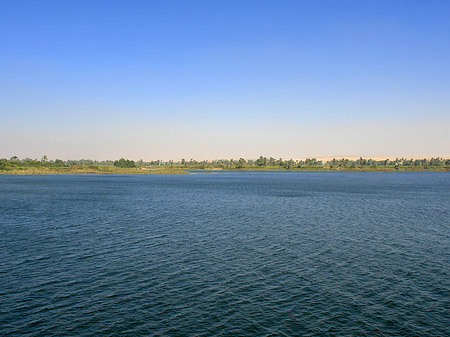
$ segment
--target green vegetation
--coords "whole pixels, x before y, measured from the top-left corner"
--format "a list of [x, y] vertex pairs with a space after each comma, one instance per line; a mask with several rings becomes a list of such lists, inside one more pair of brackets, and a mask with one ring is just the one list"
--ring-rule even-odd
[[131, 160], [126, 160], [123, 158], [122, 158], [119, 160], [114, 161], [114, 165], [115, 167], [124, 168], [135, 168], [136, 166], [135, 162]]
[[161, 165], [154, 167], [147, 165], [142, 161], [135, 163], [134, 161], [121, 158], [120, 160], [112, 161], [78, 160], [69, 160], [65, 161], [58, 159], [54, 160], [48, 160], [46, 155], [40, 160], [26, 158], [21, 160], [15, 156], [10, 159], [0, 159], [0, 173], [13, 174], [185, 174], [189, 172], [178, 167], [171, 168]]
[[246, 160], [242, 158], [238, 160], [229, 159], [206, 161], [187, 160], [183, 159], [179, 162], [171, 160], [165, 162], [160, 160], [147, 162], [141, 160], [135, 161], [122, 158], [115, 161], [75, 160], [50, 160], [44, 155], [41, 160], [33, 159], [20, 159], [15, 156], [9, 159], [0, 159], [0, 173], [19, 174], [86, 174], [90, 173], [103, 174], [184, 174], [191, 170], [287, 170], [292, 171], [317, 170], [377, 171], [400, 170], [404, 171], [425, 170], [442, 170], [450, 171], [450, 159], [439, 158], [423, 159], [415, 159], [398, 158], [394, 160], [377, 160], [360, 158], [356, 160], [350, 160], [345, 158], [335, 159], [325, 162], [312, 158], [301, 160], [288, 160], [268, 158], [261, 156], [255, 160]]
[[[190, 170], [288, 170], [292, 171], [309, 170], [339, 170], [368, 171], [375, 170], [379, 171], [388, 170], [450, 170], [450, 159], [437, 158], [425, 159], [414, 159], [398, 158], [394, 160], [377, 160], [360, 158], [356, 160], [352, 160], [344, 158], [331, 160], [326, 162], [313, 158], [309, 158], [304, 160], [285, 160], [281, 158], [277, 159], [270, 157], [269, 158], [261, 156], [255, 160], [246, 160], [242, 158], [238, 160], [229, 159], [206, 161], [198, 161], [191, 159], [189, 162], [183, 159], [179, 162], [172, 162], [173, 167], [180, 167]], [[169, 165], [158, 161], [158, 165]]]

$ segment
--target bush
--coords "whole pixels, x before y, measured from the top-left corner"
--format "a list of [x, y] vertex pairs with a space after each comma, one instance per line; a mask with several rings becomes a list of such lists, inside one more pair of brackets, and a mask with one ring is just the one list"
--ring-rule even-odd
[[116, 167], [123, 168], [135, 168], [136, 166], [136, 165], [134, 161], [122, 158], [120, 160], [116, 160], [114, 163], [115, 168]]

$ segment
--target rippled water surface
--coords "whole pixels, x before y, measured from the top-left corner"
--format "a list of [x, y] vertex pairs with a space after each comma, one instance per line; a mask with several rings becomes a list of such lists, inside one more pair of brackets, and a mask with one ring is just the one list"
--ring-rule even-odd
[[375, 336], [387, 335], [450, 336], [450, 174], [445, 172], [221, 172], [216, 174], [169, 175], [117, 175], [0, 176], [0, 335], [72, 335], [76, 336], [101, 335], [222, 336], [360, 335]]

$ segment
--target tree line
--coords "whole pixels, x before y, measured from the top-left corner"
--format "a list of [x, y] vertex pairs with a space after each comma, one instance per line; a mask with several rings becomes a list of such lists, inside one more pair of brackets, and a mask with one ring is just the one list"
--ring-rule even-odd
[[437, 157], [429, 159], [414, 159], [402, 158], [379, 160], [361, 158], [354, 160], [343, 158], [337, 159], [337, 158], [324, 162], [315, 158], [309, 158], [301, 160], [286, 159], [260, 156], [258, 159], [228, 159], [208, 160], [198, 161], [193, 159], [176, 161], [171, 160], [167, 161], [158, 160], [148, 161], [141, 160], [137, 161], [126, 159], [100, 161], [87, 159], [75, 160], [62, 160], [60, 159], [50, 160], [44, 155], [40, 160], [27, 158], [23, 159], [14, 156], [9, 159], [4, 158], [0, 160], [0, 170], [4, 171], [13, 170], [17, 168], [56, 168], [85, 167], [112, 166], [119, 168], [138, 168], [142, 169], [160, 166], [168, 168], [185, 169], [284, 169], [289, 170], [328, 169], [333, 170], [358, 169], [450, 169], [450, 159]]

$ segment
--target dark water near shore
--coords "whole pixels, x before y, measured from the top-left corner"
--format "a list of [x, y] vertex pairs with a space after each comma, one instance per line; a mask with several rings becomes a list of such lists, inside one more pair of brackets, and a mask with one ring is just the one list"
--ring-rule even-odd
[[445, 172], [231, 172], [212, 174], [173, 175], [132, 175], [0, 176], [0, 335], [48, 336], [53, 335], [131, 335], [192, 336], [363, 335], [372, 336], [391, 335], [450, 336], [450, 174]]

